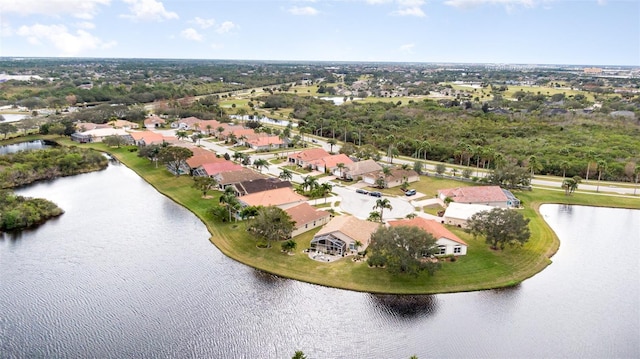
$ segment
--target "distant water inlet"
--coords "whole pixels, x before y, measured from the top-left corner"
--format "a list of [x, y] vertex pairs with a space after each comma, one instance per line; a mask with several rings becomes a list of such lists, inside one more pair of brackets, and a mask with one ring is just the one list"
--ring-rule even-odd
[[238, 263], [226, 257], [208, 241], [209, 232], [193, 214], [161, 195], [125, 166], [111, 166], [106, 170], [30, 186], [17, 190], [19, 195], [48, 198], [65, 210], [65, 214], [35, 230], [0, 237], [0, 358], [61, 358], [65, 357], [118, 358], [289, 358], [300, 349], [310, 358], [435, 358], [640, 358], [640, 211], [549, 205], [542, 206], [541, 213], [561, 238], [561, 246], [549, 268], [515, 287], [491, 291], [424, 296], [375, 295], [327, 288], [276, 277]]
[[4, 145], [0, 146], [0, 155], [2, 155], [19, 152], [20, 151], [26, 151], [43, 149], [50, 148], [55, 144], [53, 143], [41, 140], [35, 140], [31, 141], [24, 142], [8, 145]]

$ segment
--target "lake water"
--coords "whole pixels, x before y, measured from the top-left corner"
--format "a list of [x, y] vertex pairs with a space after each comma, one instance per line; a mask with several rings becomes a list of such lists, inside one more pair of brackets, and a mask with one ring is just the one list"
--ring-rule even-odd
[[41, 140], [36, 140], [32, 141], [23, 142], [9, 145], [4, 145], [0, 146], [0, 155], [2, 155], [19, 152], [20, 151], [26, 151], [43, 149], [52, 147], [55, 143], [48, 142]]
[[547, 269], [514, 288], [478, 292], [423, 296], [383, 296], [332, 289], [275, 277], [255, 270], [225, 257], [209, 242], [206, 228], [194, 215], [158, 193], [125, 166], [112, 165], [106, 170], [35, 185], [16, 191], [22, 195], [44, 197], [56, 202], [67, 212], [33, 231], [1, 237], [0, 251], [0, 358], [134, 358], [290, 358], [296, 350], [303, 350], [309, 358], [408, 358], [414, 354], [421, 358], [640, 358], [640, 211], [544, 205], [541, 212], [563, 240], [559, 251]]
[[30, 115], [14, 114], [1, 114], [5, 119], [4, 123], [5, 122], [16, 122], [21, 120], [29, 116]]

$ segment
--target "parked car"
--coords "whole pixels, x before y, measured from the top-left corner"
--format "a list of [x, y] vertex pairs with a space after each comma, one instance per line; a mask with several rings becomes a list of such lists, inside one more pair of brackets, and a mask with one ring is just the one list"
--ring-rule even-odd
[[416, 194], [416, 190], [414, 189], [410, 189], [405, 192], [406, 197], [407, 196], [412, 196]]
[[372, 196], [377, 197], [382, 197], [382, 193], [381, 192], [373, 191], [368, 193], [370, 194], [368, 195]]
[[362, 194], [367, 194], [370, 193], [366, 190], [361, 189], [357, 189], [356, 192]]

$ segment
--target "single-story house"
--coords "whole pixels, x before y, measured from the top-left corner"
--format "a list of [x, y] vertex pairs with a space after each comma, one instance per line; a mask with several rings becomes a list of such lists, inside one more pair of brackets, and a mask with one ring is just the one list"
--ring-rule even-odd
[[[439, 190], [438, 193], [438, 197], [443, 201], [448, 197], [453, 201], [458, 203], [475, 204], [482, 204], [494, 207], [504, 208], [515, 207], [519, 206], [520, 202], [509, 191], [505, 190], [498, 186], [473, 186], [471, 187], [463, 187]], [[508, 192], [510, 196], [507, 195]]]
[[447, 207], [442, 218], [442, 223], [443, 223], [460, 227], [465, 228], [468, 220], [470, 218], [475, 214], [484, 211], [489, 211], [495, 207], [485, 205], [477, 204], [467, 204], [461, 203], [451, 202]]
[[218, 183], [218, 189], [223, 190], [227, 187], [245, 181], [258, 179], [263, 178], [267, 178], [267, 176], [263, 174], [257, 172], [251, 169], [242, 167], [244, 168], [235, 171], [227, 172], [223, 172], [216, 175], [214, 177]]
[[393, 227], [400, 226], [414, 226], [422, 229], [433, 236], [436, 240], [436, 244], [439, 249], [437, 255], [453, 255], [457, 256], [462, 255], [466, 255], [467, 251], [467, 243], [454, 234], [441, 224], [433, 220], [427, 219], [420, 217], [415, 217], [411, 219], [395, 220], [388, 221], [388, 224]]
[[246, 180], [233, 184], [236, 194], [238, 197], [259, 192], [275, 189], [288, 187], [291, 188], [292, 184], [288, 181], [284, 181], [278, 178], [270, 178], [262, 178]]
[[329, 212], [323, 210], [319, 210], [310, 205], [306, 201], [298, 205], [285, 210], [295, 223], [295, 227], [292, 233], [292, 237], [293, 237], [323, 225], [329, 222], [331, 215]]
[[[379, 227], [379, 223], [372, 222], [345, 215], [332, 218], [326, 225], [319, 230], [311, 241], [310, 246], [312, 250], [339, 256], [343, 256], [351, 252], [355, 252], [363, 250], [369, 245], [371, 236]], [[360, 246], [356, 246], [356, 242], [360, 242]]]
[[126, 130], [133, 129], [137, 129], [139, 128], [139, 124], [131, 121], [123, 120], [117, 119], [119, 120], [114, 120], [109, 122], [109, 125], [113, 126], [115, 128], [122, 128]]
[[321, 172], [326, 173], [333, 173], [337, 167], [339, 163], [343, 163], [344, 165], [349, 164], [354, 162], [345, 154], [337, 154], [335, 155], [330, 155], [314, 161], [313, 160], [311, 164], [313, 168]]
[[377, 183], [378, 179], [380, 178], [384, 179], [384, 188], [390, 188], [400, 186], [404, 182], [410, 183], [419, 181], [419, 174], [413, 170], [406, 170], [399, 168], [395, 168], [390, 170], [390, 174], [385, 176], [384, 172], [380, 171], [364, 174], [362, 177], [363, 182], [373, 186]]
[[192, 129], [194, 124], [197, 123], [201, 122], [202, 120], [196, 117], [193, 116], [185, 118], [179, 119], [171, 123], [171, 128], [173, 128], [181, 130], [188, 130]]
[[276, 189], [249, 194], [238, 198], [239, 202], [244, 206], [275, 206], [285, 210], [291, 207], [293, 207], [307, 200], [307, 198], [297, 193], [291, 187], [285, 187]]
[[245, 142], [247, 146], [256, 151], [266, 151], [274, 149], [282, 148], [285, 144], [282, 138], [278, 136], [264, 135], [259, 137], [251, 139]]
[[237, 171], [244, 168], [240, 165], [236, 164], [231, 161], [224, 160], [223, 162], [209, 162], [205, 163], [198, 167], [193, 171], [193, 176], [206, 176], [214, 178], [217, 175], [224, 172], [230, 172]]
[[321, 148], [313, 148], [293, 153], [288, 156], [288, 162], [293, 163], [301, 167], [313, 166], [313, 162], [329, 156], [331, 155], [328, 152]]
[[87, 140], [85, 139], [91, 138], [90, 142], [102, 142], [104, 137], [113, 136], [121, 136], [125, 139], [125, 143], [129, 144], [133, 144], [134, 140], [130, 134], [126, 130], [122, 129], [116, 129], [110, 126], [106, 127], [107, 128], [102, 127], [80, 132], [76, 136], [72, 136], [72, 140], [80, 141], [82, 139]]
[[166, 122], [165, 120], [155, 115], [151, 115], [144, 120], [144, 123], [145, 127], [149, 129], [158, 128], [164, 125]]
[[163, 136], [162, 134], [151, 131], [132, 131], [128, 133], [133, 137], [135, 144], [139, 146], [143, 146], [155, 144], [159, 145], [165, 143], [173, 143], [177, 142], [177, 138], [170, 136]]
[[199, 167], [206, 163], [219, 163], [226, 162], [225, 158], [217, 157], [215, 153], [205, 149], [197, 147], [191, 147], [189, 148], [194, 154], [188, 159], [186, 161], [192, 173]]
[[382, 167], [377, 163], [373, 160], [369, 159], [368, 160], [360, 161], [347, 164], [345, 166], [342, 170], [342, 178], [349, 180], [359, 180], [365, 175], [382, 170]]

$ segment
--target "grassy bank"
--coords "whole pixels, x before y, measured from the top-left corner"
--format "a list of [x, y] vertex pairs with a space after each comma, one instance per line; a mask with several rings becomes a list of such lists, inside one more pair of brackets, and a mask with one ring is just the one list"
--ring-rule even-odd
[[[628, 198], [579, 194], [568, 197], [562, 192], [539, 190], [515, 193], [525, 204], [523, 212], [530, 220], [532, 237], [525, 246], [496, 251], [490, 250], [483, 240], [473, 238], [458, 228], [451, 229], [469, 244], [467, 256], [463, 256], [455, 262], [444, 262], [441, 270], [433, 276], [425, 274], [415, 277], [388, 274], [384, 269], [371, 269], [363, 262], [353, 262], [349, 257], [329, 264], [311, 260], [301, 251], [308, 246], [314, 232], [308, 232], [294, 239], [299, 243], [294, 255], [286, 255], [280, 252], [279, 242], [269, 249], [258, 249], [254, 239], [246, 233], [245, 223], [222, 223], [213, 218], [208, 211], [212, 206], [217, 205], [220, 193], [212, 192], [212, 198], [203, 199], [200, 192], [191, 187], [192, 181], [188, 176], [175, 177], [161, 166], [157, 168], [147, 160], [138, 158], [135, 152], [130, 152], [126, 149], [108, 149], [100, 144], [91, 144], [94, 148], [109, 152], [151, 184], [160, 192], [189, 209], [204, 222], [211, 234], [211, 242], [226, 255], [244, 264], [284, 277], [327, 286], [366, 292], [405, 294], [425, 294], [481, 290], [515, 285], [539, 272], [551, 263], [550, 257], [557, 251], [560, 243], [555, 235], [536, 211], [541, 203], [557, 203], [634, 208], [640, 208], [640, 198]], [[421, 181], [421, 189], [430, 190], [445, 184], [449, 185], [449, 181], [424, 177]]]

